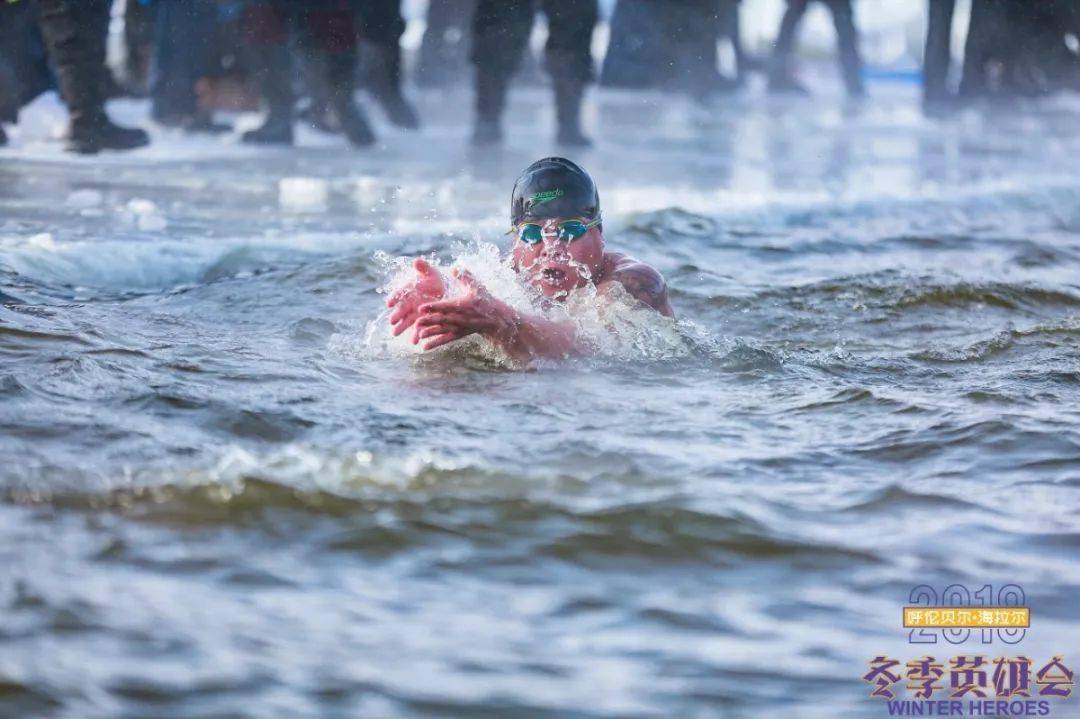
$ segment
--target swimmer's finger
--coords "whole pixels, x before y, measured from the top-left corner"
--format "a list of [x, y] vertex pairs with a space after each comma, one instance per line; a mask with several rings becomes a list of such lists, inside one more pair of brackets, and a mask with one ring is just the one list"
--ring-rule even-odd
[[411, 313], [406, 310], [396, 312], [389, 318], [390, 324], [394, 326], [403, 325], [409, 326], [415, 318], [415, 313]]
[[398, 304], [405, 295], [408, 289], [403, 287], [398, 289], [391, 293], [386, 302], [387, 307], [391, 308]]
[[461, 337], [469, 333], [467, 328], [451, 326], [452, 325], [422, 326], [418, 323], [413, 326], [411, 341], [414, 345], [419, 343], [421, 339], [443, 334], [449, 334]]
[[451, 313], [434, 312], [430, 313], [422, 313], [416, 321], [418, 326], [428, 326], [440, 324], [454, 324], [454, 325], [466, 323], [467, 319], [462, 315], [458, 313]]
[[416, 315], [409, 315], [393, 325], [393, 335], [397, 336], [401, 334], [410, 327], [414, 325], [416, 319]]
[[459, 280], [464, 286], [470, 290], [479, 290], [479, 283], [472, 274], [468, 270], [456, 268], [452, 272], [453, 276]]
[[389, 319], [391, 323], [397, 323], [407, 318], [411, 315], [414, 316], [418, 313], [417, 309], [407, 303], [401, 305], [391, 314]]
[[458, 329], [448, 325], [431, 325], [419, 329], [417, 333], [418, 339], [423, 339], [447, 333], [456, 333]]
[[435, 337], [423, 345], [423, 350], [428, 351], [444, 345], [459, 339], [459, 337], [454, 333], [446, 333]]
[[422, 312], [431, 312], [454, 311], [460, 310], [462, 306], [461, 300], [443, 300], [441, 301], [431, 302], [420, 305], [418, 309]]

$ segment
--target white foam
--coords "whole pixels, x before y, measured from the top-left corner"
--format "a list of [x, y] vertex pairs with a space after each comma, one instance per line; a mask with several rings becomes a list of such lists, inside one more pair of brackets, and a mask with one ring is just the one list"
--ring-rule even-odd
[[51, 233], [41, 233], [32, 236], [27, 239], [27, 246], [50, 252], [56, 251], [56, 243]]
[[319, 178], [303, 177], [287, 177], [279, 180], [279, 202], [282, 208], [292, 212], [307, 213], [313, 213], [325, 211], [329, 195], [329, 189], [327, 181]]

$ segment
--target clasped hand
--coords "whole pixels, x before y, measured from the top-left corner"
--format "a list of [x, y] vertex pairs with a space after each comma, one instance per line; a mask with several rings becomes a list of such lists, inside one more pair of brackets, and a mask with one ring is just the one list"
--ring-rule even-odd
[[506, 341], [514, 331], [516, 314], [510, 307], [490, 294], [468, 271], [455, 268], [451, 273], [467, 290], [461, 297], [445, 299], [447, 289], [445, 281], [436, 269], [423, 259], [416, 259], [413, 265], [416, 275], [410, 283], [394, 292], [387, 300], [387, 306], [393, 310], [389, 318], [394, 337], [411, 328], [413, 345], [425, 340], [422, 346], [425, 352], [473, 334], [479, 334], [497, 342]]

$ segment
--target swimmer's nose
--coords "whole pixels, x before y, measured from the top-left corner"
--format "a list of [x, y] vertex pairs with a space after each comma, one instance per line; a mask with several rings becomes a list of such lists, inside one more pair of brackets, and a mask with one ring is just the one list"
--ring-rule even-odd
[[559, 259], [566, 258], [565, 247], [563, 242], [554, 237], [545, 237], [543, 242], [542, 257], [550, 259]]

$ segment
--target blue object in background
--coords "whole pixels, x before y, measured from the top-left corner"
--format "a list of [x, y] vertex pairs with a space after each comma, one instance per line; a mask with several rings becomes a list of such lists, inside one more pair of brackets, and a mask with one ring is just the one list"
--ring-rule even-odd
[[207, 73], [218, 12], [217, 3], [212, 0], [162, 0], [158, 5], [154, 36], [154, 50], [150, 74], [150, 89], [155, 119], [166, 120], [195, 116], [197, 108], [196, 82]]

